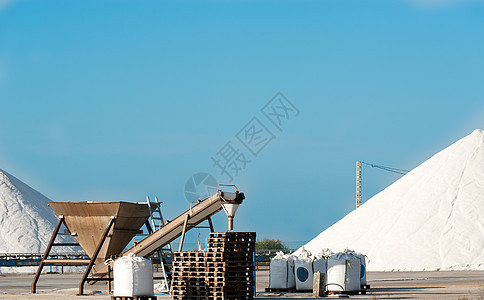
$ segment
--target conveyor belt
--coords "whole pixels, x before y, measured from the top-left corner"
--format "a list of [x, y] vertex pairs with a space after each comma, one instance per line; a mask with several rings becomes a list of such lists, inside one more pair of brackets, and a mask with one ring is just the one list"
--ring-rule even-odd
[[[182, 235], [185, 222], [187, 222], [185, 232], [193, 228], [202, 222], [208, 219], [216, 213], [223, 209], [222, 204], [224, 200], [224, 192], [226, 195], [226, 199], [229, 193], [230, 194], [230, 198], [242, 201], [245, 197], [243, 193], [230, 193], [219, 191], [217, 193], [201, 201], [166, 224], [156, 231], [149, 235], [132, 247], [124, 252], [121, 256], [125, 256], [131, 253], [133, 253], [138, 256], [147, 257], [154, 253], [158, 249], [163, 247]], [[96, 273], [99, 275], [107, 272], [107, 267], [96, 268]]]

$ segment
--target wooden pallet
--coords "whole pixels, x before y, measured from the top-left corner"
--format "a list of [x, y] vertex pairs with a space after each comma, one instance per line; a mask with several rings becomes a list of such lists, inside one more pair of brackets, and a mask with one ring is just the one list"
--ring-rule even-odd
[[225, 267], [227, 266], [207, 266], [205, 270], [208, 276], [216, 276], [213, 274], [221, 274], [219, 273], [230, 275], [238, 275], [236, 274], [250, 275], [254, 273], [255, 269], [254, 267], [250, 266], [227, 267]]
[[221, 284], [220, 286], [210, 285], [207, 290], [208, 293], [213, 292], [224, 292], [228, 294], [226, 295], [237, 294], [241, 292], [247, 293], [245, 292], [250, 292], [254, 290], [254, 286], [234, 286], [230, 284], [231, 285], [221, 285], [224, 283], [219, 283]]
[[186, 294], [188, 295], [189, 294], [206, 295], [208, 290], [206, 289], [208, 288], [201, 288], [197, 289], [190, 287], [181, 288], [179, 287], [172, 287], [170, 294], [175, 294], [179, 295]]
[[205, 271], [176, 271], [171, 274], [175, 277], [185, 278], [202, 277], [203, 277], [207, 274], [206, 273]]
[[172, 262], [172, 266], [175, 267], [189, 267], [187, 266], [196, 267], [204, 267], [206, 263], [206, 258], [202, 259], [204, 260], [191, 261], [193, 260], [185, 260], [181, 259], [179, 260], [175, 260]]
[[209, 294], [208, 298], [212, 300], [219, 299], [253, 299], [254, 297], [254, 295], [244, 294], [245, 293], [237, 294], [233, 294], [219, 293]]
[[255, 247], [246, 245], [243, 245], [235, 247], [229, 247], [226, 245], [217, 245], [213, 244], [208, 246], [206, 253], [207, 252], [253, 252], [255, 251]]
[[204, 262], [205, 260], [205, 253], [207, 252], [174, 252], [173, 261], [183, 261], [200, 262]]
[[210, 297], [214, 297], [227, 296], [231, 297], [232, 296], [239, 297], [244, 296], [242, 297], [247, 297], [254, 296], [254, 291], [252, 290], [241, 290], [232, 289], [228, 290], [210, 290], [207, 295]]
[[225, 262], [229, 261], [233, 262], [237, 261], [238, 262], [248, 262], [253, 261], [254, 257], [253, 256], [253, 252], [249, 253], [245, 252], [244, 253], [224, 252], [208, 252], [207, 251], [206, 256], [208, 258], [207, 262], [215, 262], [213, 261], [221, 262]]
[[196, 260], [198, 258], [203, 259], [205, 255], [205, 252], [193, 251], [180, 251], [182, 252], [176, 251], [178, 252], [173, 252], [173, 258], [174, 260], [187, 259], [192, 259]]
[[366, 294], [366, 290], [359, 290], [357, 291], [327, 291], [327, 294], [332, 295], [364, 295]]
[[157, 296], [111, 296], [111, 300], [157, 300]]
[[250, 260], [245, 258], [238, 260], [240, 259], [231, 259], [227, 258], [227, 259], [216, 257], [212, 257], [208, 256], [207, 259], [207, 264], [206, 262], [207, 267], [252, 267], [254, 266], [254, 262], [251, 258]]
[[232, 280], [227, 280], [224, 278], [207, 278], [206, 281], [209, 287], [231, 286], [240, 286], [244, 287], [249, 286], [253, 286], [254, 284], [254, 278], [248, 279], [249, 280], [244, 280], [242, 279], [238, 281]]
[[203, 256], [204, 252], [202, 251], [175, 251], [174, 253], [173, 251], [173, 256], [176, 257], [186, 257], [191, 256], [189, 257]]
[[256, 232], [237, 232], [232, 231], [228, 232], [213, 232], [209, 233], [209, 238], [213, 238], [222, 237], [227, 238], [244, 237], [255, 238], [256, 234]]
[[251, 247], [255, 246], [255, 240], [251, 240], [235, 239], [226, 239], [228, 240], [220, 239], [208, 239], [208, 245], [217, 247], [220, 246], [231, 248], [244, 247]]
[[255, 250], [255, 245], [243, 244], [239, 244], [229, 245], [225, 243], [208, 243], [207, 246], [207, 251], [205, 252], [254, 252]]
[[173, 286], [175, 285], [171, 286], [171, 292], [175, 293], [187, 293], [189, 292], [196, 293], [194, 292], [199, 293], [206, 292], [207, 290], [207, 286], [201, 286], [203, 285], [197, 286], [190, 286], [192, 285], [184, 286]]
[[214, 300], [206, 296], [196, 296], [178, 295], [169, 296], [174, 300]]
[[201, 266], [197, 266], [190, 265], [186, 266], [174, 266], [173, 270], [172, 271], [173, 274], [179, 272], [204, 272], [206, 271], [206, 267], [205, 265]]
[[214, 272], [216, 271], [210, 272], [205, 272], [207, 275], [207, 277], [220, 277], [224, 278], [231, 277], [235, 278], [240, 277], [247, 277], [252, 276], [254, 275], [252, 271], [248, 271], [244, 268], [242, 269], [236, 270], [228, 269], [225, 271], [220, 271]]
[[293, 293], [297, 292], [295, 288], [265, 288], [265, 292], [269, 292], [284, 293]]
[[225, 232], [221, 233], [210, 233], [209, 240], [207, 246], [207, 252], [175, 252], [173, 263], [173, 278], [170, 296], [174, 299], [212, 299], [216, 300], [229, 299], [253, 299], [255, 283], [254, 271], [255, 233], [239, 232]]
[[234, 294], [223, 292], [219, 292], [221, 293], [215, 293], [209, 294], [209, 299], [213, 300], [226, 299], [254, 299], [254, 295], [253, 294], [243, 293]]

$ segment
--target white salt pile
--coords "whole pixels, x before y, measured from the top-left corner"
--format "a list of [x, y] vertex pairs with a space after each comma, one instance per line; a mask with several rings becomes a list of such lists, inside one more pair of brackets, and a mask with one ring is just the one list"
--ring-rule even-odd
[[[49, 242], [58, 219], [54, 212], [47, 204], [48, 198], [30, 187], [15, 177], [0, 169], [0, 253], [43, 253]], [[65, 252], [71, 250], [71, 248], [65, 247], [54, 247], [52, 252]], [[16, 269], [1, 267], [0, 273], [14, 271]], [[16, 270], [29, 272], [36, 268], [31, 267]], [[64, 240], [61, 236], [58, 241]]]
[[48, 205], [46, 201], [50, 200], [18, 179], [2, 170], [0, 170], [0, 253], [41, 253], [45, 250], [57, 221], [56, 215]]
[[348, 248], [367, 254], [368, 259], [367, 270], [382, 271], [403, 270], [408, 271], [431, 270], [484, 270], [484, 130], [475, 130], [474, 132], [433, 156], [429, 159], [326, 230], [303, 247], [316, 253], [325, 247], [338, 252]]

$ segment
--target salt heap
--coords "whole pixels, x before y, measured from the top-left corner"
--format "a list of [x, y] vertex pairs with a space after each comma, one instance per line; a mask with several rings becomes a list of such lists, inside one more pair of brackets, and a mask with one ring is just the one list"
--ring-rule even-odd
[[319, 235], [303, 247], [315, 253], [326, 247], [334, 251], [341, 251], [347, 247], [367, 255], [368, 260], [367, 270], [384, 271], [400, 270], [411, 271], [434, 270], [484, 269], [484, 130], [475, 131], [432, 157], [372, 198]]
[[57, 221], [57, 216], [47, 204], [48, 198], [13, 176], [0, 169], [0, 253], [43, 253], [47, 247]]

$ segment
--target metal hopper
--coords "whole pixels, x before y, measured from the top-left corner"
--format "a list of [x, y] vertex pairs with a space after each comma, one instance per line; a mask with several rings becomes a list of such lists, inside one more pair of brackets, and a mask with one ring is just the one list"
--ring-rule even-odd
[[140, 229], [150, 216], [149, 208], [147, 204], [143, 204], [124, 202], [58, 202], [48, 201], [49, 205], [59, 217], [64, 216], [66, 226], [71, 233], [90, 258], [93, 257], [97, 247], [102, 238], [104, 232], [112, 217], [116, 218], [96, 259], [95, 264], [103, 263], [108, 258], [120, 254], [126, 246], [136, 234], [141, 233]]
[[[150, 216], [150, 207], [145, 203], [113, 202], [58, 202], [48, 201], [49, 205], [59, 217], [59, 220], [50, 242], [47, 248], [32, 285], [32, 293], [36, 290], [36, 283], [44, 265], [88, 265], [88, 266], [79, 287], [79, 294], [83, 294], [83, 286], [88, 277], [91, 270], [95, 273], [97, 268], [104, 267], [104, 261], [110, 257], [119, 255], [136, 234], [143, 232], [140, 229]], [[53, 246], [75, 246], [80, 245], [89, 257], [89, 260], [71, 260], [47, 259], [50, 251]], [[67, 243], [55, 243], [56, 237], [62, 224], [64, 224], [79, 244]]]

